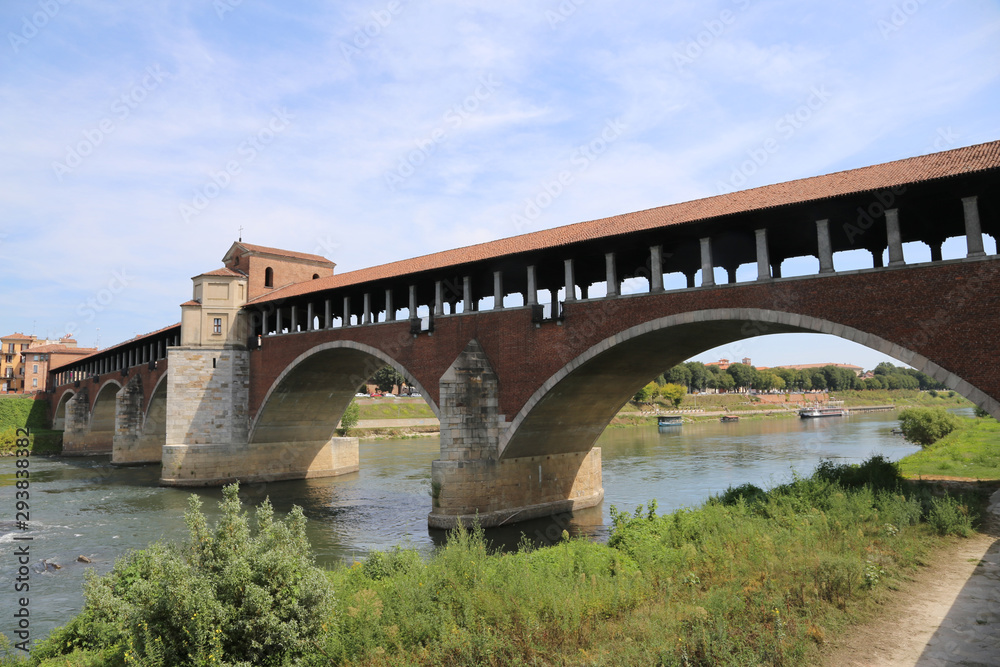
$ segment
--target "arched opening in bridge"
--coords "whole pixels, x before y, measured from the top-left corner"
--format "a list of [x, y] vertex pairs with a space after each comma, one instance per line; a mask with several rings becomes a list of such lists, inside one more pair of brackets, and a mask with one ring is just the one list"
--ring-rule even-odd
[[269, 468], [276, 471], [276, 477], [291, 476], [294, 471], [313, 471], [329, 469], [329, 459], [338, 457], [338, 427], [345, 411], [359, 392], [363, 392], [367, 381], [387, 364], [404, 376], [420, 395], [419, 400], [427, 403], [436, 417], [438, 409], [417, 379], [405, 368], [379, 349], [351, 341], [335, 341], [321, 344], [303, 353], [289, 364], [272, 383], [252, 421], [249, 440], [252, 450], [266, 452]]
[[744, 309], [719, 309], [699, 312], [696, 320], [687, 315], [665, 317], [625, 331], [593, 347], [567, 364], [539, 388], [512, 420], [500, 439], [498, 456], [502, 459], [589, 451], [609, 423], [632, 396], [660, 373], [698, 354], [723, 345], [738, 347], [738, 341], [757, 336], [775, 333], [830, 333], [865, 346], [925, 373], [995, 414], [1000, 414], [1000, 404], [980, 390], [922, 356], [876, 336], [816, 318], [775, 311]]
[[71, 391], [65, 391], [58, 402], [53, 415], [53, 430], [65, 430], [66, 405], [76, 394]]
[[95, 399], [91, 413], [89, 433], [86, 438], [90, 448], [104, 448], [111, 449], [115, 432], [116, 404], [116, 393], [121, 390], [121, 385], [116, 381], [108, 381], [100, 389]]

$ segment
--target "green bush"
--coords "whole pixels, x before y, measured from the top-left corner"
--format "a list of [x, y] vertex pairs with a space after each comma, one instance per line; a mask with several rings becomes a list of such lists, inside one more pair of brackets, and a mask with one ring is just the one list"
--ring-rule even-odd
[[83, 612], [68, 625], [57, 630], [36, 650], [33, 657], [42, 659], [72, 653], [75, 649], [114, 650], [113, 663], [152, 665], [282, 665], [303, 655], [321, 635], [323, 625], [331, 617], [332, 591], [324, 572], [314, 566], [301, 509], [296, 506], [285, 521], [275, 521], [270, 503], [265, 500], [257, 510], [255, 533], [238, 499], [238, 484], [225, 487], [221, 516], [214, 529], [209, 529], [198, 498], [192, 495], [185, 517], [190, 538], [180, 546], [157, 544], [119, 559], [108, 575], [89, 578], [84, 588], [86, 603]]
[[959, 427], [961, 422], [956, 416], [948, 412], [943, 408], [907, 408], [898, 415], [901, 429], [905, 438], [911, 442], [925, 447], [930, 445]]
[[899, 485], [902, 479], [898, 464], [887, 459], [881, 455], [875, 455], [860, 464], [836, 464], [828, 460], [821, 461], [814, 475], [819, 479], [836, 483], [845, 488], [857, 488], [868, 486], [875, 490], [895, 489]]
[[938, 498], [931, 498], [929, 511], [927, 517], [927, 524], [940, 535], [953, 535], [961, 537], [967, 537], [973, 533], [973, 523], [976, 517], [975, 512], [967, 503], [948, 496]]
[[353, 399], [345, 410], [341, 418], [339, 431], [341, 435], [346, 435], [349, 430], [356, 427], [359, 421], [360, 415], [360, 409], [357, 403]]

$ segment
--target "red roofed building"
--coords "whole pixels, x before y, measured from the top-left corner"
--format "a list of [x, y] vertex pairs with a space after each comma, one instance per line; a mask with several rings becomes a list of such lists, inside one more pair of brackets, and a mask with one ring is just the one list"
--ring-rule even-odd
[[24, 372], [24, 385], [25, 391], [44, 391], [48, 389], [49, 368], [55, 368], [97, 352], [97, 348], [80, 348], [76, 346], [76, 341], [67, 336], [58, 343], [53, 343], [29, 347], [21, 353]]
[[68, 334], [57, 341], [40, 339], [33, 335], [15, 333], [1, 338], [2, 350], [0, 354], [0, 393], [19, 393], [45, 390], [47, 383], [47, 371], [51, 363], [50, 355], [54, 353], [59, 354], [57, 365], [93, 353], [97, 349], [77, 348], [77, 341]]
[[234, 243], [222, 260], [227, 270], [238, 272], [248, 278], [248, 292], [247, 299], [252, 299], [280, 288], [311, 280], [333, 276], [335, 263], [318, 255], [290, 251], [239, 242]]

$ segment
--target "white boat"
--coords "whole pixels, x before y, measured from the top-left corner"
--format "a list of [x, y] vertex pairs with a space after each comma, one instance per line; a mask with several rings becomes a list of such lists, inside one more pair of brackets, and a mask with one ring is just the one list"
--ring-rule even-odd
[[799, 411], [799, 415], [801, 419], [828, 417], [838, 417], [847, 416], [847, 410], [840, 407], [821, 407], [817, 408], [804, 408]]

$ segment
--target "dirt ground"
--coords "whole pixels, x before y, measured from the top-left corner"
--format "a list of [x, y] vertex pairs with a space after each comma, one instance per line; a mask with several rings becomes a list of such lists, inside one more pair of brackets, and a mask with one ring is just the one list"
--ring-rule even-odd
[[1000, 490], [991, 495], [989, 508], [980, 533], [968, 539], [956, 538], [953, 544], [938, 553], [897, 591], [893, 592], [875, 618], [868, 623], [854, 627], [838, 640], [829, 643], [823, 663], [824, 667], [875, 667], [1000, 666]]

